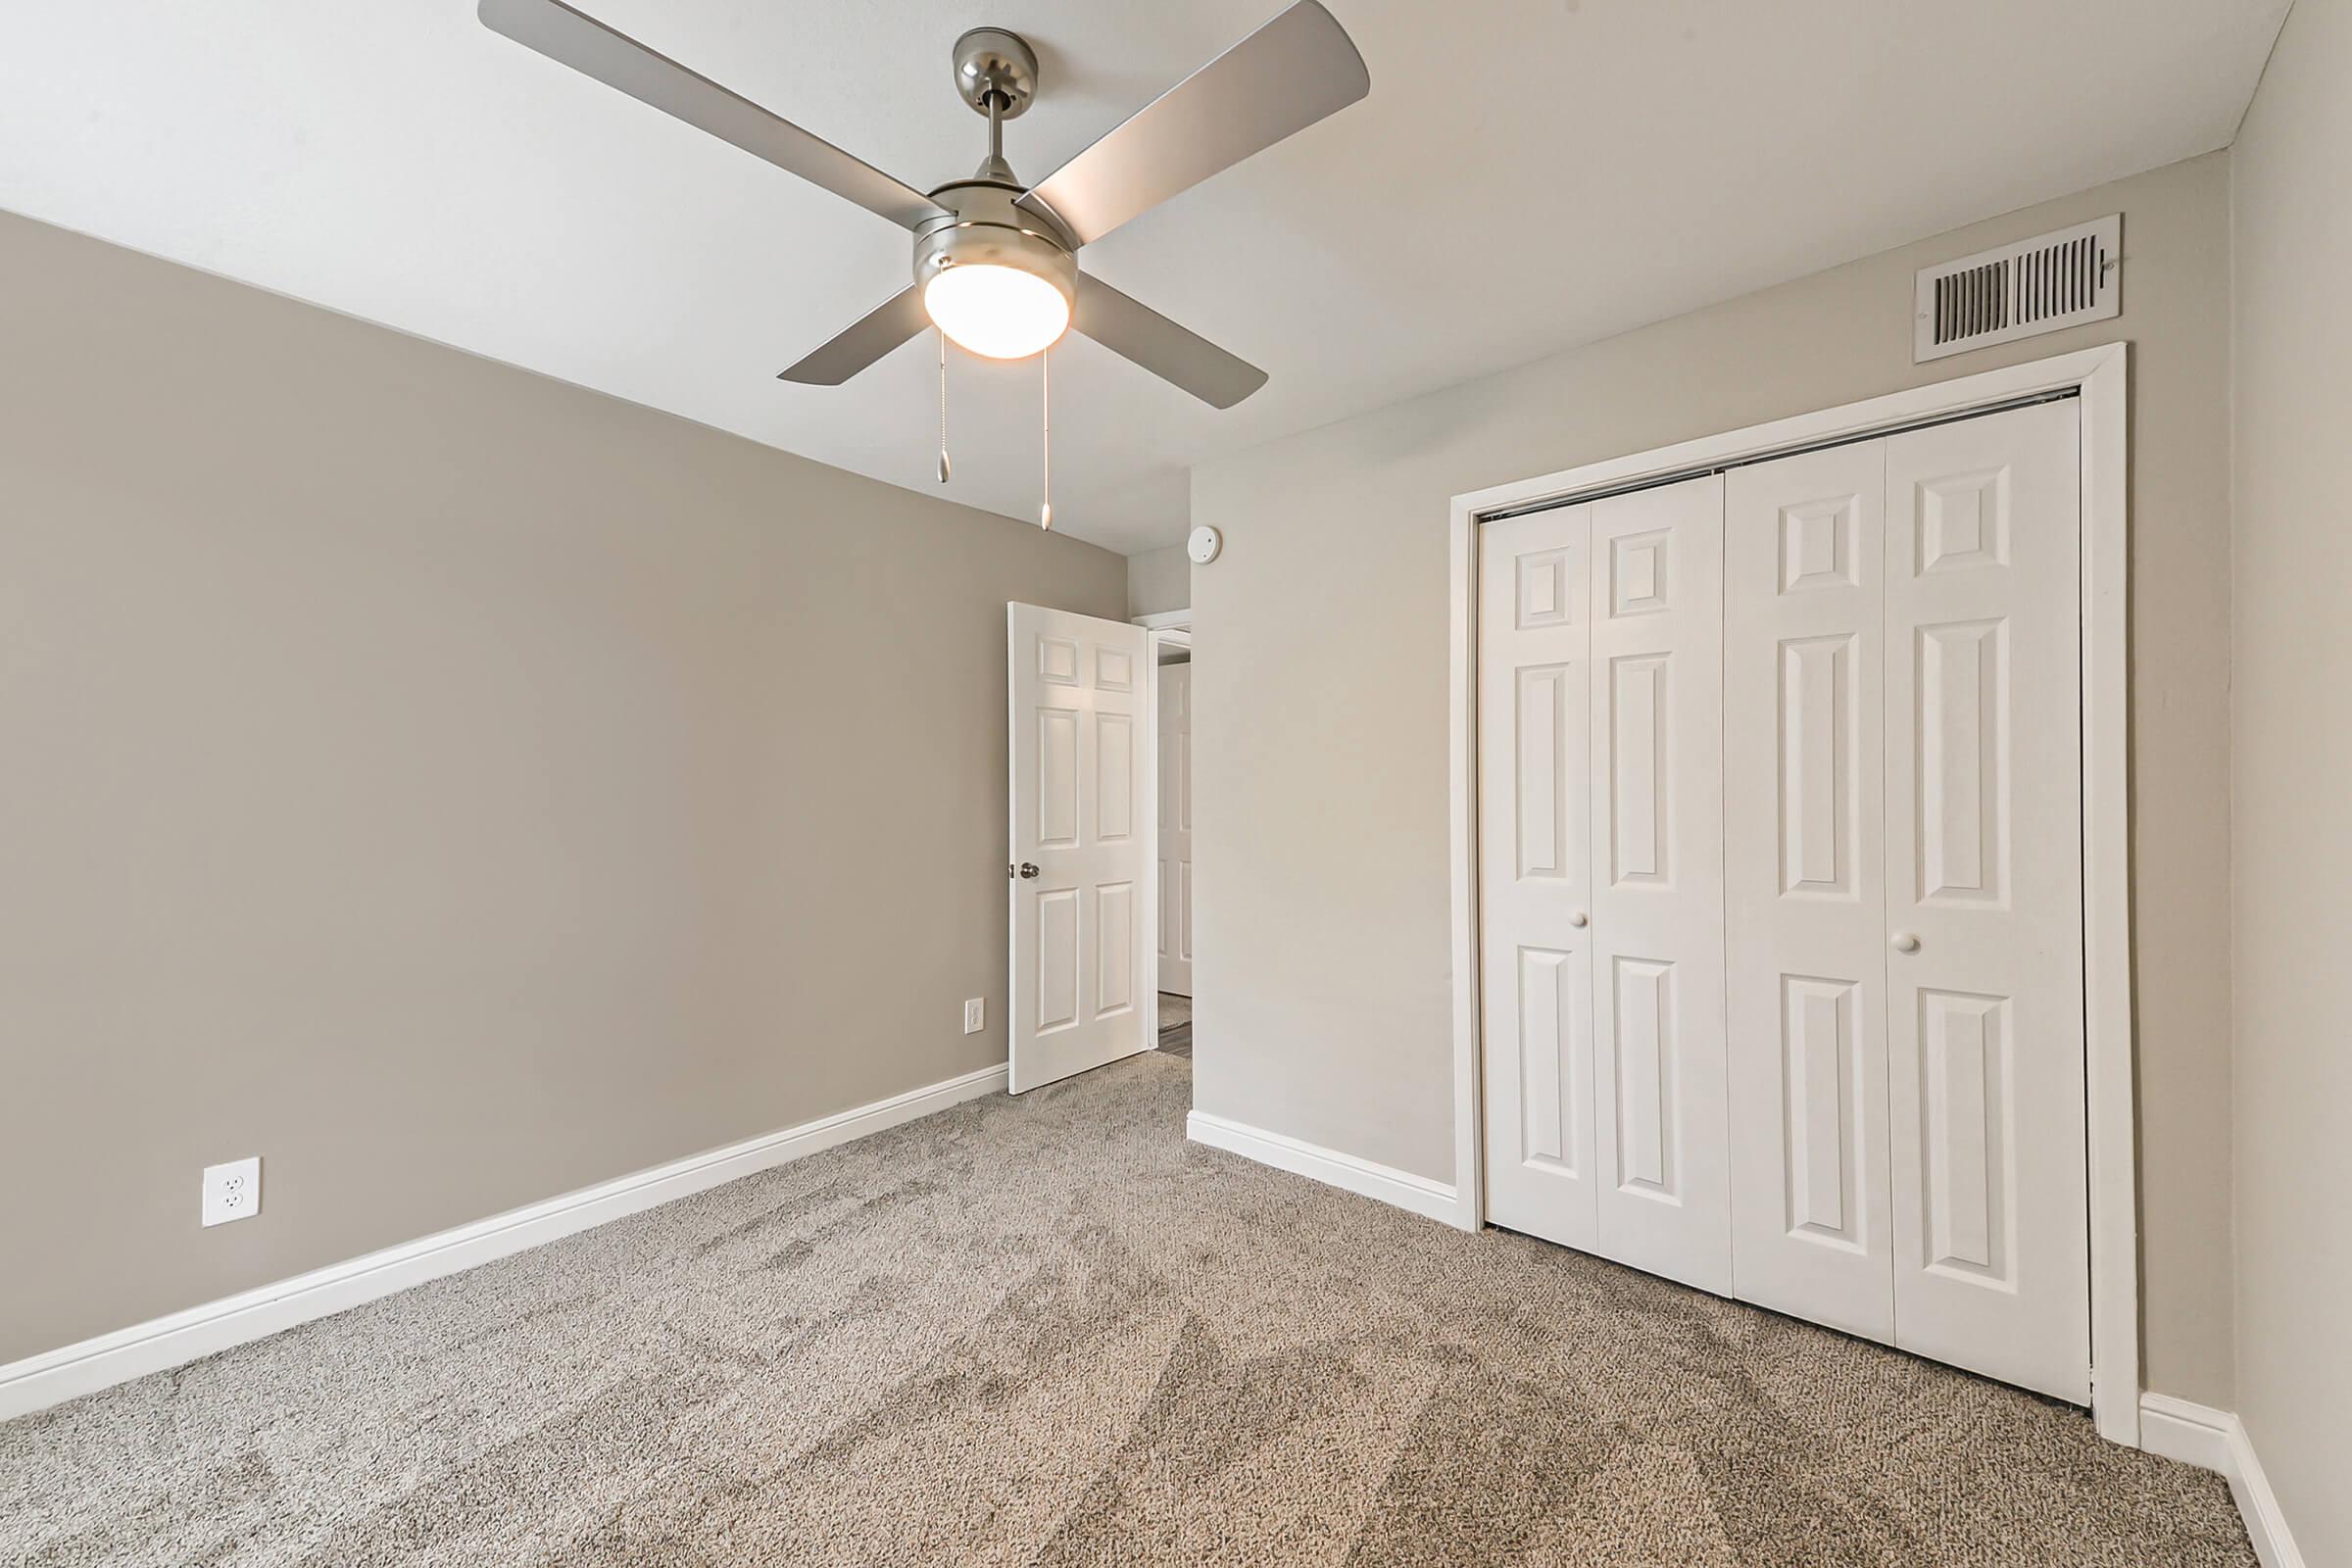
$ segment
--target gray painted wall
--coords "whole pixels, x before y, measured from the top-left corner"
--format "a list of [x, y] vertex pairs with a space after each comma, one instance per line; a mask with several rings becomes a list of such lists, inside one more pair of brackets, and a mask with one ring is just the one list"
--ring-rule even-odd
[[1193, 567], [1182, 544], [1130, 556], [1127, 561], [1127, 603], [1130, 617], [1191, 608], [1190, 578]]
[[[2219, 153], [1965, 229], [1209, 464], [1193, 475], [1194, 519], [1226, 529], [1225, 554], [1193, 580], [1196, 636], [1217, 652], [1197, 673], [1197, 1104], [1205, 1110], [1440, 1180], [1452, 1181], [1446, 779], [1447, 506], [1453, 494], [2122, 337], [2132, 341], [2134, 861], [2147, 1372], [2153, 1387], [2227, 1407], [2231, 1401], [2229, 997], [2229, 165]], [[2123, 318], [1919, 367], [1910, 362], [1911, 284], [1915, 267], [2119, 209], [2127, 216]]]
[[[863, 479], [657, 413], [4, 215], [0, 223], [0, 1184], [20, 1200], [0, 1206], [0, 1362], [731, 1141], [1001, 1061], [1006, 960], [1004, 602], [1018, 597], [1115, 618], [1125, 607], [1125, 562], [1095, 547]], [[199, 1167], [257, 1152], [266, 1162], [262, 1215], [209, 1231], [198, 1228]], [[961, 999], [990, 997], [988, 1032], [960, 1034]]]
[[2289, 17], [2232, 156], [2237, 274], [2232, 746], [2238, 1409], [2307, 1563], [2352, 1563], [2352, 1439], [2345, 1430], [2352, 1387], [2352, 1003], [2342, 979], [2352, 920], [2352, 817], [2344, 806], [2352, 765], [2352, 631], [2345, 611], [2352, 580], [2352, 498], [2342, 456], [2352, 445], [2352, 318], [2341, 293], [2352, 234], [2352, 8], [2339, 0], [2302, 0]]

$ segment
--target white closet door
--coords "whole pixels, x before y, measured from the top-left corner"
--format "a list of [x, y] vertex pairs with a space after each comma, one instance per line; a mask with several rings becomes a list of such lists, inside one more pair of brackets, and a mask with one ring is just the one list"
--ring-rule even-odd
[[1597, 1251], [1631, 1265], [1717, 1292], [1732, 1289], [1724, 1010], [1722, 669], [1722, 477], [1712, 475], [1592, 503], [1592, 915]]
[[2081, 858], [2078, 408], [2063, 401], [1902, 434], [1887, 442], [1886, 852], [1891, 1159], [1896, 1215], [1895, 1343], [1917, 1352], [2079, 1402], [2087, 1400], [2089, 1368]]
[[1190, 734], [1191, 729], [1190, 663], [1162, 665], [1158, 668], [1159, 853], [1158, 990], [1187, 997], [1192, 997], [1192, 897], [1193, 881]]
[[1885, 643], [1882, 527], [1886, 443], [1876, 440], [1738, 468], [1728, 476], [1726, 511], [1726, 877], [1735, 1293], [1742, 1298], [1886, 1343], [1895, 1338], [1887, 1119], [1883, 790]]
[[1575, 506], [1487, 524], [1480, 529], [1479, 737], [1481, 942], [1487, 1209], [1493, 1222], [1579, 1249], [1592, 1249], [1596, 1238], [1592, 1041], [1588, 727], [1590, 665], [1588, 541], [1592, 508]]

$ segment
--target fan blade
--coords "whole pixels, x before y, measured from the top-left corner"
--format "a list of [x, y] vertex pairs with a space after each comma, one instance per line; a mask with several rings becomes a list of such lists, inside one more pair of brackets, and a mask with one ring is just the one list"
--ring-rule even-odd
[[1131, 219], [1364, 97], [1370, 86], [1367, 69], [1344, 28], [1317, 0], [1300, 0], [1113, 129], [1017, 200], [1017, 205], [1056, 221], [1081, 244], [1091, 243]]
[[491, 29], [912, 230], [944, 212], [927, 197], [827, 142], [558, 0], [479, 0], [478, 17]]
[[1230, 408], [1259, 389], [1268, 379], [1266, 372], [1227, 352], [1093, 276], [1081, 274], [1071, 326], [1116, 353], [1216, 408]]
[[840, 385], [910, 339], [930, 323], [918, 289], [910, 285], [783, 372], [777, 378], [811, 385]]

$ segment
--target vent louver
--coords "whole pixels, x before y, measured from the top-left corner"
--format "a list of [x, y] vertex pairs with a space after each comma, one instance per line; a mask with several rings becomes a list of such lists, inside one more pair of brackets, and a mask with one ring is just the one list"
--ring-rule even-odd
[[2120, 214], [1919, 270], [1916, 276], [1915, 363], [2120, 315]]

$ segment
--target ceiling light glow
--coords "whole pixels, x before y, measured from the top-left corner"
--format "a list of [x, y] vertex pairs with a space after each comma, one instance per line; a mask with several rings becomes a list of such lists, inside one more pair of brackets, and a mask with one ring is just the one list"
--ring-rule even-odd
[[1063, 289], [1046, 277], [1021, 268], [988, 263], [968, 263], [941, 268], [923, 286], [923, 303], [930, 318], [948, 338], [974, 355], [1003, 360], [1016, 360], [1038, 354], [1058, 340], [1069, 324], [1072, 304]]

